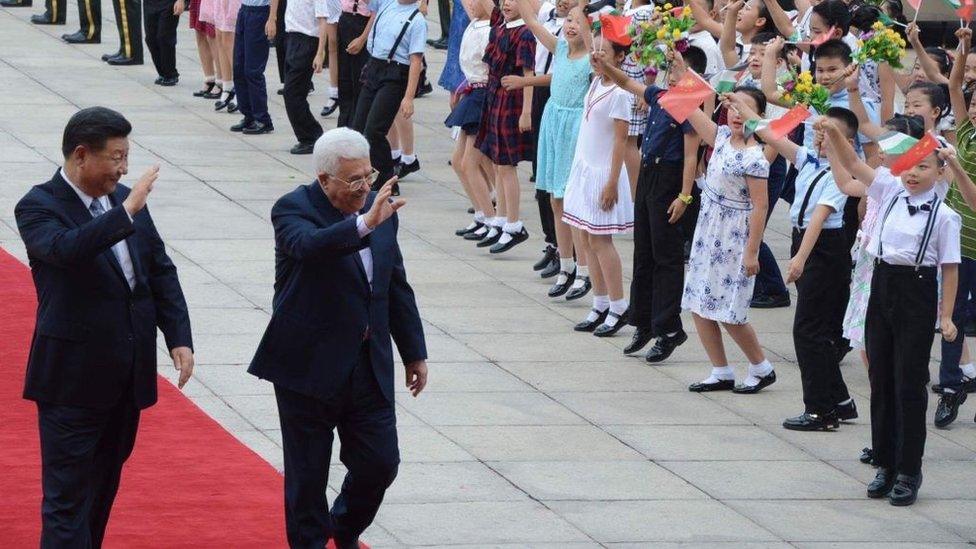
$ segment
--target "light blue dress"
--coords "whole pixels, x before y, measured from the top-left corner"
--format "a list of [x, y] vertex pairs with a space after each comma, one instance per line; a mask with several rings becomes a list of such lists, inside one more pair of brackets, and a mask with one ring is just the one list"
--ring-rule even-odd
[[437, 84], [449, 92], [453, 93], [460, 83], [465, 79], [459, 63], [459, 53], [462, 37], [470, 21], [469, 17], [460, 0], [454, 0], [449, 33], [447, 55], [444, 67]]
[[553, 59], [551, 90], [551, 96], [544, 109], [540, 125], [537, 154], [536, 188], [550, 193], [556, 198], [562, 199], [573, 161], [580, 124], [583, 114], [586, 94], [589, 88], [591, 68], [588, 54], [576, 60], [568, 58], [569, 48], [567, 40], [559, 37]]

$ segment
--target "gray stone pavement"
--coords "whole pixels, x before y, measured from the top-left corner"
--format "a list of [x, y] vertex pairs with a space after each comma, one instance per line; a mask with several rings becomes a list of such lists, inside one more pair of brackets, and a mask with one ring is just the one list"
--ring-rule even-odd
[[[521, 547], [724, 547], [728, 548], [831, 547], [963, 547], [976, 542], [976, 407], [967, 403], [952, 430], [930, 430], [922, 499], [911, 509], [898, 509], [863, 496], [874, 470], [855, 461], [869, 440], [867, 377], [855, 354], [843, 367], [863, 417], [833, 433], [798, 434], [781, 429], [780, 422], [801, 409], [799, 380], [790, 332], [793, 310], [757, 311], [751, 316], [780, 378], [774, 386], [757, 396], [689, 394], [685, 385], [707, 374], [706, 357], [694, 334], [667, 364], [653, 367], [621, 354], [630, 329], [609, 340], [571, 332], [572, 324], [586, 314], [588, 304], [548, 300], [544, 283], [529, 269], [542, 247], [530, 184], [524, 184], [523, 203], [532, 240], [502, 257], [492, 257], [453, 236], [453, 229], [467, 222], [465, 199], [447, 162], [453, 145], [442, 121], [447, 112], [447, 95], [441, 91], [417, 101], [416, 134], [423, 171], [405, 180], [400, 240], [425, 323], [430, 354], [430, 386], [419, 399], [397, 395], [403, 465], [374, 524], [363, 538], [375, 547], [434, 546]], [[69, 26], [38, 28], [25, 21], [36, 8], [0, 11], [0, 245], [24, 259], [13, 217], [14, 202], [31, 186], [48, 179], [59, 163], [62, 125], [77, 108], [102, 104], [120, 109], [133, 123], [130, 177], [157, 161], [163, 169], [149, 205], [180, 273], [193, 316], [198, 366], [186, 394], [251, 449], [281, 469], [280, 434], [271, 386], [244, 373], [269, 316], [273, 276], [273, 245], [269, 209], [276, 197], [311, 179], [311, 158], [288, 155], [292, 141], [272, 64], [268, 69], [275, 134], [248, 138], [226, 130], [238, 117], [213, 112], [210, 102], [189, 96], [201, 80], [192, 34], [181, 27], [179, 53], [182, 82], [177, 88], [156, 88], [152, 67], [108, 68], [97, 57], [116, 48], [114, 25], [106, 21], [102, 46], [67, 46], [56, 37], [75, 28], [75, 6], [68, 6]], [[788, 259], [786, 207], [780, 204], [767, 238], [779, 259]], [[324, 102], [325, 79], [320, 77], [311, 100], [316, 111]], [[444, 53], [430, 52], [431, 76], [437, 80]], [[336, 458], [330, 485], [339, 488], [343, 468]], [[632, 256], [629, 237], [618, 241], [626, 265]], [[744, 356], [732, 350], [733, 363], [742, 371]], [[160, 369], [171, 380], [172, 368]]]

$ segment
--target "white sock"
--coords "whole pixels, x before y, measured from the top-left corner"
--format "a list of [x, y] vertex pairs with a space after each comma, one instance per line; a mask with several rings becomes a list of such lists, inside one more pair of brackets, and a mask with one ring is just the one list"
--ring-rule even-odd
[[972, 363], [968, 363], [960, 366], [961, 370], [966, 377], [972, 378], [976, 378], [976, 366]]
[[476, 227], [477, 227], [479, 222], [478, 222], [476, 218], [466, 227], [466, 230], [472, 230]]
[[327, 90], [328, 97], [332, 99], [338, 99], [338, 93], [339, 95], [338, 89], [337, 87], [329, 86]]
[[416, 155], [412, 154], [402, 154], [400, 158], [401, 158], [401, 161], [405, 164], [412, 164], [416, 159]]
[[[609, 306], [610, 312], [616, 315], [620, 315], [626, 311], [629, 303], [626, 299], [617, 300], [611, 301]], [[619, 320], [619, 318], [609, 314], [603, 323], [610, 327], [615, 327]]]
[[492, 226], [500, 230], [502, 229], [507, 221], [505, 217], [495, 216], [491, 223]]
[[560, 266], [560, 271], [572, 274], [576, 268], [575, 260], [571, 257], [569, 258], [559, 258]]
[[485, 235], [489, 230], [489, 226], [487, 225], [482, 225], [482, 227], [473, 232], [477, 235], [481, 236]]
[[743, 383], [747, 386], [754, 386], [759, 384], [762, 377], [764, 377], [774, 370], [768, 360], [765, 360], [758, 364], [750, 364], [748, 370], [748, 374]]
[[392, 149], [391, 151], [391, 155], [392, 159], [396, 160], [400, 159], [402, 155], [402, 151], [399, 149]]
[[486, 219], [483, 211], [475, 211], [474, 216], [474, 220], [480, 223], [485, 223]]
[[215, 83], [215, 76], [211, 74], [212, 75], [205, 75], [205, 82], [208, 83]]
[[234, 91], [234, 83], [233, 79], [228, 81], [223, 81], [223, 90], [226, 92]]
[[576, 270], [576, 276], [573, 282], [572, 288], [582, 288], [585, 284], [584, 278], [588, 276], [588, 266], [577, 265]]
[[723, 367], [713, 367], [709, 377], [702, 381], [702, 383], [707, 384], [717, 383], [718, 381], [729, 380], [734, 380], [735, 378], [734, 369], [728, 365]]
[[513, 234], [503, 229], [502, 232], [501, 236], [498, 241], [498, 243], [502, 244], [506, 244], [511, 241], [513, 238]]
[[513, 222], [506, 222], [503, 228], [505, 232], [509, 233], [514, 234], [521, 232], [523, 227], [523, 223], [519, 220]]
[[500, 229], [496, 228], [498, 227], [491, 226], [488, 231], [486, 238], [493, 238], [499, 233]]
[[607, 310], [610, 306], [610, 302], [609, 297], [605, 295], [601, 296], [595, 296], [593, 298], [593, 306], [585, 320], [587, 322], [594, 322], [598, 316], [597, 310], [601, 313]]

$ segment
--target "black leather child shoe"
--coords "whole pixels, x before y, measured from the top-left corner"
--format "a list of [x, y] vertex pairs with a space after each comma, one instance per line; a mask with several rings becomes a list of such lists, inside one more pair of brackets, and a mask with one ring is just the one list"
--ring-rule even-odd
[[593, 332], [598, 326], [602, 325], [609, 313], [609, 309], [601, 312], [592, 308], [592, 312], [597, 314], [597, 318], [592, 321], [585, 320], [579, 323], [574, 326], [574, 331], [583, 332]]

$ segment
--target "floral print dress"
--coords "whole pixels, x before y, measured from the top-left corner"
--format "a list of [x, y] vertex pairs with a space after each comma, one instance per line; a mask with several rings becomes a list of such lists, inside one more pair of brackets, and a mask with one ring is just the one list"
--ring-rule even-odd
[[719, 126], [715, 140], [715, 147], [702, 187], [700, 212], [692, 243], [681, 307], [704, 318], [728, 324], [745, 324], [756, 277], [746, 276], [743, 261], [749, 235], [749, 220], [753, 208], [745, 176], [761, 179], [768, 178], [769, 165], [759, 145], [736, 149], [731, 142], [731, 131], [728, 126]]

